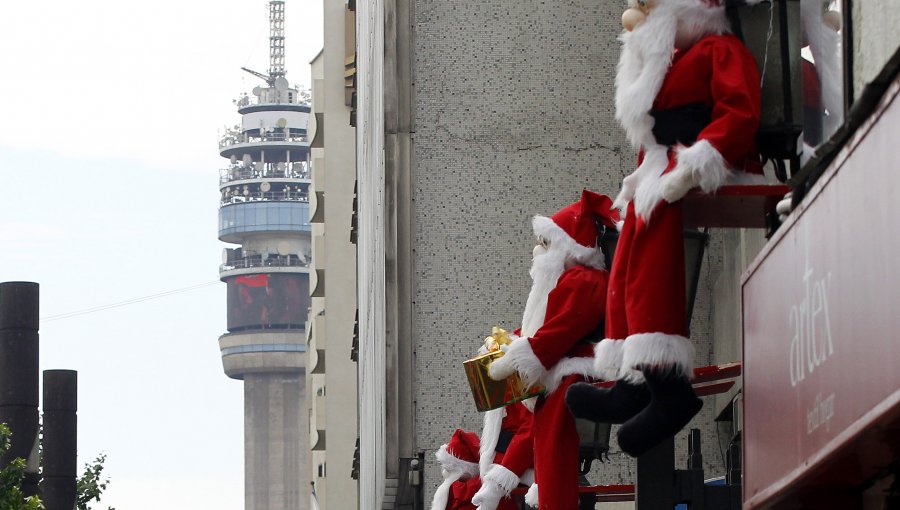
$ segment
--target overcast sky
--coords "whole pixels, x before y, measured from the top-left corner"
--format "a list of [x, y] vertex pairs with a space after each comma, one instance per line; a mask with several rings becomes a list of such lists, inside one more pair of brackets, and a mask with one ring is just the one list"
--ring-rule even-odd
[[[5, 2], [2, 11], [5, 23], [0, 35], [0, 96], [3, 100], [0, 133], [0, 281], [27, 280], [41, 283], [41, 369], [66, 368], [79, 371], [79, 466], [104, 451], [108, 456], [106, 469], [112, 481], [102, 505], [125, 510], [243, 510], [243, 445], [242, 384], [223, 375], [217, 340], [225, 330], [225, 286], [217, 282], [222, 244], [217, 239], [218, 171], [227, 161], [218, 156], [217, 141], [224, 126], [240, 122], [232, 100], [261, 82], [239, 69], [242, 65], [265, 73], [268, 67], [267, 0], [159, 0], [148, 2], [46, 0], [42, 2]], [[289, 82], [309, 87], [309, 62], [322, 46], [322, 1], [286, 0], [286, 65]], [[180, 292], [115, 308], [105, 306], [171, 292]], [[54, 316], [93, 309], [102, 310], [51, 320]]]

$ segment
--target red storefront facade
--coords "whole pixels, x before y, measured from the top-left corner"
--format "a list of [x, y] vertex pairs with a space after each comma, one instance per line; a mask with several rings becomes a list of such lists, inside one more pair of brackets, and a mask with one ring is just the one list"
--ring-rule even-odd
[[900, 232], [900, 98], [900, 80], [895, 80], [870, 118], [853, 135], [787, 222], [779, 229], [743, 277], [744, 381], [744, 508], [768, 508], [837, 508], [855, 504], [859, 486], [900, 458]]

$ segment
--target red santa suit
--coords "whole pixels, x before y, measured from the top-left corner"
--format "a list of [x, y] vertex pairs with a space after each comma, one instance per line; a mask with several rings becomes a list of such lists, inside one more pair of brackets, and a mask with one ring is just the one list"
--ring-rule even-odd
[[457, 429], [449, 443], [444, 445], [435, 454], [442, 468], [444, 481], [435, 492], [431, 510], [517, 510], [517, 505], [508, 497], [511, 490], [520, 484], [530, 485], [533, 481], [532, 413], [521, 402], [507, 407], [486, 413], [484, 429], [480, 438], [474, 434]]
[[604, 313], [608, 274], [604, 267], [604, 256], [596, 245], [598, 223], [613, 228], [619, 218], [607, 197], [585, 190], [580, 201], [564, 208], [551, 217], [536, 216], [533, 221], [534, 232], [543, 242], [536, 249], [531, 274], [534, 281], [523, 317], [523, 325], [503, 356], [491, 365], [490, 376], [501, 380], [517, 370], [527, 384], [541, 383], [547, 391], [537, 401], [534, 412], [534, 463], [540, 510], [573, 510], [578, 508], [578, 468], [579, 438], [573, 417], [565, 406], [565, 391], [572, 383], [600, 377], [594, 369], [592, 359], [593, 343], [584, 340], [601, 325]]

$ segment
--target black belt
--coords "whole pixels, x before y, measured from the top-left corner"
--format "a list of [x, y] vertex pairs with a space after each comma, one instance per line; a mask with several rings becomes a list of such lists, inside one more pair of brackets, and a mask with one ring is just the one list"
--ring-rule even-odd
[[662, 110], [651, 110], [650, 114], [655, 120], [652, 132], [658, 144], [671, 147], [679, 144], [686, 145], [691, 145], [696, 141], [699, 134], [711, 121], [712, 108], [701, 102], [697, 102]]

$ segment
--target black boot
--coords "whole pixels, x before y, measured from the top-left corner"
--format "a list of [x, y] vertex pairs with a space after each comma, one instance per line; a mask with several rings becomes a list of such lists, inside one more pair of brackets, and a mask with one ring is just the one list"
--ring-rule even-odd
[[643, 373], [652, 398], [649, 404], [644, 409], [629, 420], [618, 431], [618, 443], [622, 451], [636, 458], [664, 440], [675, 435], [699, 412], [703, 404], [694, 392], [688, 378], [674, 372], [670, 366], [662, 370], [656, 369], [645, 369]]
[[570, 386], [566, 393], [565, 400], [568, 407], [575, 417], [603, 423], [622, 424], [640, 412], [650, 401], [650, 393], [645, 384], [632, 384], [620, 379], [612, 388], [599, 388], [587, 383], [577, 383]]

